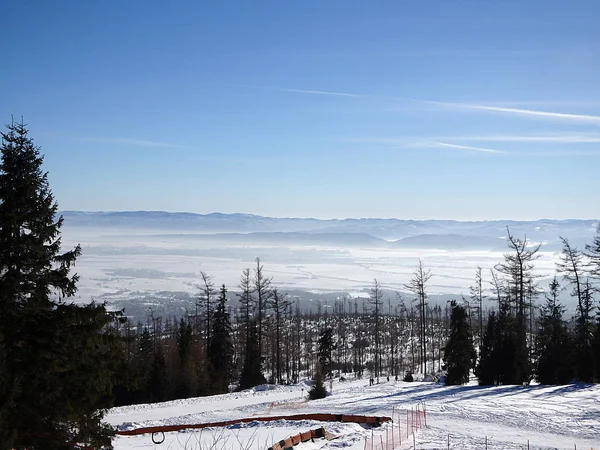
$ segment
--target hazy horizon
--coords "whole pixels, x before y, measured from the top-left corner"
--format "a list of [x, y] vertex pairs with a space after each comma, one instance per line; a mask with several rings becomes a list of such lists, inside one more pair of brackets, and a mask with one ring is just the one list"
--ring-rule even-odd
[[59, 214], [72, 212], [91, 213], [157, 213], [180, 214], [207, 215], [238, 215], [280, 219], [299, 219], [330, 220], [389, 220], [412, 221], [445, 221], [468, 222], [494, 222], [505, 221], [526, 222], [549, 221], [593, 221], [600, 220], [598, 217], [541, 217], [529, 219], [504, 217], [473, 219], [439, 218], [423, 218], [390, 216], [386, 217], [365, 216], [343, 217], [327, 217], [305, 216], [272, 216], [249, 212], [235, 211], [228, 212], [220, 211], [199, 212], [197, 211], [172, 210], [144, 210], [140, 209], [122, 210], [105, 210], [65, 209], [59, 211]]

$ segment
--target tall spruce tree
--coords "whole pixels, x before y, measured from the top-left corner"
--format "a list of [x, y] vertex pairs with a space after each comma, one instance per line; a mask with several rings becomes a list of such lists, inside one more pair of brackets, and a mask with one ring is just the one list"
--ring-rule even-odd
[[519, 364], [518, 354], [521, 343], [519, 342], [520, 336], [515, 318], [511, 313], [509, 303], [502, 301], [498, 314], [492, 312], [489, 317], [478, 364], [475, 372], [481, 385], [522, 384], [522, 373]]
[[4, 337], [4, 383], [11, 405], [2, 422], [10, 437], [1, 443], [11, 448], [56, 449], [77, 443], [92, 445], [97, 448], [110, 448], [112, 430], [102, 422], [104, 408], [110, 406], [111, 392], [115, 382], [115, 355], [118, 337], [106, 328], [116, 317], [108, 313], [103, 305], [79, 306], [66, 302], [76, 291], [77, 275], [70, 275], [70, 270], [81, 251], [79, 246], [61, 254], [60, 229], [64, 219], [56, 217], [58, 208], [49, 186], [47, 174], [42, 170], [43, 158], [22, 123], [11, 123], [2, 135], [0, 170], [0, 312], [0, 332]]
[[496, 353], [497, 331], [497, 316], [494, 310], [488, 316], [486, 328], [483, 337], [479, 355], [479, 360], [474, 374], [477, 376], [479, 385], [485, 386], [490, 385], [494, 385], [496, 381], [497, 363], [495, 357]]
[[593, 316], [595, 307], [593, 301], [594, 288], [588, 278], [583, 282], [581, 302], [577, 307], [577, 313], [575, 321], [574, 342], [575, 356], [575, 376], [578, 381], [588, 383], [594, 382], [595, 377], [595, 360], [593, 343], [594, 339], [594, 325]]
[[249, 325], [248, 336], [244, 358], [244, 362], [239, 385], [240, 389], [247, 389], [262, 384], [266, 382], [265, 378], [262, 372], [262, 359], [259, 351], [258, 342], [258, 328], [256, 320], [252, 320]]
[[473, 343], [470, 325], [467, 319], [467, 310], [452, 300], [451, 305], [452, 309], [451, 314], [450, 333], [449, 338], [444, 348], [444, 361], [447, 372], [446, 385], [460, 385], [469, 382], [469, 371], [475, 366], [476, 358], [476, 353]]
[[317, 344], [318, 344], [318, 348], [317, 355], [320, 368], [324, 377], [330, 376], [332, 367], [332, 354], [336, 347], [333, 331], [332, 327], [328, 327], [323, 330], [319, 336]]
[[229, 314], [227, 310], [227, 290], [224, 283], [220, 290], [216, 309], [213, 316], [213, 330], [211, 344], [209, 351], [209, 358], [212, 368], [212, 383], [214, 392], [219, 393], [227, 393], [233, 367], [233, 347], [231, 334], [232, 330]]
[[555, 276], [549, 287], [549, 291], [546, 295], [546, 303], [542, 309], [541, 316], [539, 320], [539, 328], [536, 338], [536, 352], [535, 375], [540, 384], [565, 384], [571, 381], [573, 376], [571, 352], [572, 352], [572, 342], [563, 316], [565, 309], [559, 302], [558, 298], [561, 290], [558, 280]]

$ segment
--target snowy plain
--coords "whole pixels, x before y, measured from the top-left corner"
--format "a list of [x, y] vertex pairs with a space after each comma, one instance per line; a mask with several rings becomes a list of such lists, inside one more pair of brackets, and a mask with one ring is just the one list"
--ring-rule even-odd
[[[432, 274], [428, 289], [431, 294], [468, 294], [478, 265], [484, 269], [484, 278], [489, 279], [489, 269], [503, 260], [503, 251], [471, 250], [411, 249], [370, 248], [366, 246], [337, 247], [324, 245], [289, 244], [280, 246], [242, 242], [228, 245], [219, 242], [199, 241], [184, 237], [151, 236], [142, 234], [125, 236], [106, 234], [99, 230], [67, 229], [64, 234], [63, 244], [68, 248], [80, 243], [83, 251], [75, 268], [80, 276], [76, 298], [84, 302], [93, 299], [110, 302], [125, 300], [133, 296], [161, 292], [182, 292], [197, 296], [200, 271], [204, 271], [213, 277], [217, 284], [225, 283], [230, 289], [237, 286], [243, 269], [255, 267], [255, 258], [260, 257], [267, 276], [272, 276], [274, 285], [285, 290], [295, 289], [313, 292], [344, 292], [360, 294], [371, 288], [373, 279], [377, 278], [385, 289], [401, 291], [412, 276], [420, 258]], [[540, 284], [546, 283], [553, 275], [558, 252], [542, 252], [535, 266]]]
[[[331, 395], [322, 400], [305, 402], [306, 386], [302, 384], [293, 386], [278, 386], [268, 390], [255, 390], [148, 405], [137, 405], [114, 408], [107, 413], [106, 420], [121, 429], [130, 429], [147, 426], [202, 423], [245, 418], [318, 412], [323, 413], [386, 416], [403, 417], [406, 411], [422, 403], [426, 404], [428, 426], [417, 431], [415, 437], [416, 449], [485, 449], [486, 437], [488, 449], [504, 450], [531, 449], [600, 449], [600, 385], [478, 387], [473, 384], [457, 387], [443, 386], [437, 383], [388, 381], [372, 386], [364, 379], [333, 383]], [[398, 421], [371, 430], [356, 424], [303, 421], [280, 421], [264, 423], [253, 422], [228, 427], [165, 433], [163, 444], [152, 444], [151, 435], [119, 436], [114, 441], [115, 450], [157, 449], [265, 450], [274, 443], [295, 434], [322, 426], [339, 438], [329, 441], [324, 439], [299, 445], [297, 450], [331, 449], [364, 450], [366, 438], [385, 435], [387, 427], [398, 427]], [[414, 448], [412, 438], [400, 444], [396, 442], [396, 450]]]

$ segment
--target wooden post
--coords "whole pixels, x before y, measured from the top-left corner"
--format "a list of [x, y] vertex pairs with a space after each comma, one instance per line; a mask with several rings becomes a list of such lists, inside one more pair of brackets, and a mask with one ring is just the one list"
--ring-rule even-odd
[[489, 449], [488, 448], [488, 445], [487, 436], [485, 436], [485, 450]]
[[448, 434], [447, 441], [447, 449], [449, 450], [450, 448], [450, 434]]
[[427, 420], [426, 407], [424, 401], [423, 403], [423, 409], [424, 415], [425, 427], [427, 427]]
[[415, 450], [416, 450], [416, 440], [414, 432], [413, 434], [413, 445]]

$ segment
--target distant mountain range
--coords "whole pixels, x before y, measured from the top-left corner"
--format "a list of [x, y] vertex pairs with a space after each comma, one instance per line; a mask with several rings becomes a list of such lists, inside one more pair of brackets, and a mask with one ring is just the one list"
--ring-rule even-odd
[[407, 249], [488, 250], [506, 250], [505, 238], [508, 226], [514, 235], [521, 237], [525, 235], [534, 243], [544, 243], [544, 250], [560, 250], [559, 236], [567, 237], [573, 245], [581, 247], [590, 241], [596, 230], [598, 220], [562, 220], [512, 221], [508, 220], [488, 221], [416, 220], [384, 219], [335, 219], [327, 220], [307, 218], [276, 218], [245, 214], [227, 214], [217, 213], [205, 214], [160, 212], [152, 211], [98, 212], [64, 211], [65, 228], [98, 228], [109, 233], [159, 235], [163, 238], [212, 240], [234, 244], [238, 243], [280, 245], [318, 245], [400, 248]]

